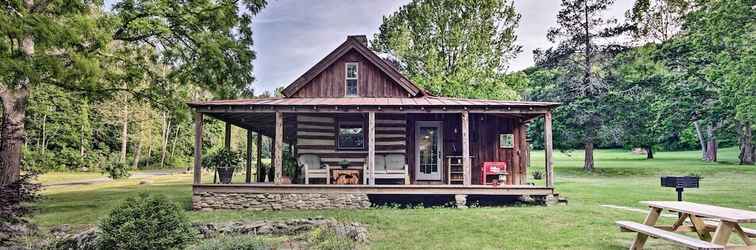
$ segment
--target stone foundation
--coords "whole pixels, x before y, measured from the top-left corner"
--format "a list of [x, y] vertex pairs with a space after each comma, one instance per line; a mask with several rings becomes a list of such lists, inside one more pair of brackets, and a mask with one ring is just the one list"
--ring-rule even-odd
[[355, 193], [240, 193], [218, 192], [201, 192], [193, 194], [192, 201], [192, 206], [193, 210], [211, 211], [214, 210], [251, 210], [255, 211], [272, 210], [313, 209], [357, 209], [368, 208], [371, 204], [368, 198], [367, 194]]

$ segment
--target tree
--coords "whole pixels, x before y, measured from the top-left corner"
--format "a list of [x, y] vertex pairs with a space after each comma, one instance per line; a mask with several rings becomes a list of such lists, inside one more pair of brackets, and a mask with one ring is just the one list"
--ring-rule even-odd
[[672, 84], [666, 86], [665, 95], [672, 101], [670, 107], [675, 113], [692, 121], [699, 137], [703, 159], [709, 161], [717, 161], [718, 135], [723, 128], [734, 127], [739, 128], [741, 140], [741, 162], [748, 165], [748, 156], [754, 155], [744, 151], [752, 151], [753, 139], [748, 136], [753, 124], [753, 111], [754, 81], [753, 70], [755, 49], [753, 43], [754, 32], [752, 2], [744, 0], [737, 1], [699, 1], [693, 11], [687, 14], [682, 29], [684, 35], [664, 43], [659, 57], [671, 71], [676, 79]]
[[696, 5], [690, 0], [636, 0], [632, 8], [626, 12], [626, 16], [633, 26], [633, 38], [640, 43], [651, 42], [657, 43], [666, 41], [678, 35], [681, 31], [684, 18], [693, 8]]
[[664, 133], [669, 131], [665, 125], [663, 112], [659, 109], [665, 105], [666, 99], [659, 94], [659, 89], [667, 79], [666, 69], [662, 63], [653, 60], [653, 54], [656, 50], [654, 43], [617, 55], [614, 59], [610, 68], [610, 73], [613, 83], [608, 96], [611, 110], [614, 116], [609, 119], [610, 123], [621, 129], [622, 141], [626, 147], [638, 147], [646, 149], [647, 159], [653, 159], [654, 146], [658, 144]]
[[561, 73], [554, 90], [559, 95], [557, 100], [564, 103], [554, 112], [568, 114], [561, 122], [573, 127], [583, 128], [572, 138], [579, 138], [584, 146], [585, 152], [584, 170], [590, 171], [594, 169], [593, 151], [599, 130], [607, 116], [604, 112], [606, 104], [606, 98], [609, 88], [605, 69], [608, 61], [617, 53], [626, 49], [610, 40], [628, 29], [624, 26], [617, 26], [617, 20], [613, 18], [606, 18], [602, 16], [608, 7], [613, 4], [613, 0], [562, 0], [562, 7], [557, 16], [557, 26], [549, 29], [547, 37], [552, 43], [559, 43], [556, 47], [545, 50], [535, 50], [535, 60], [538, 66], [549, 68], [558, 68]]
[[371, 42], [372, 49], [395, 56], [399, 62], [400, 70], [411, 79], [435, 95], [503, 99], [519, 99], [518, 90], [523, 87], [523, 75], [518, 78], [507, 78], [505, 74], [509, 60], [521, 51], [521, 46], [515, 44], [516, 37], [515, 32], [520, 18], [511, 2], [504, 0], [469, 1], [465, 0], [446, 0], [436, 1], [414, 0], [389, 16], [385, 16], [377, 34], [375, 34]]
[[[732, 1], [704, 1], [698, 10], [690, 13], [686, 18], [686, 24], [684, 28], [688, 33], [685, 39], [681, 41], [688, 50], [686, 56], [697, 59], [697, 66], [692, 73], [717, 92], [714, 110], [718, 116], [720, 123], [725, 120], [731, 120], [737, 127], [741, 151], [739, 159], [741, 164], [754, 164], [754, 150], [752, 134], [753, 125], [756, 124], [756, 74], [754, 70], [756, 63], [756, 45], [753, 41], [756, 36], [756, 14], [753, 1], [745, 0], [734, 0]], [[716, 151], [713, 151], [713, 159], [710, 155], [710, 160], [716, 160]]]
[[[30, 91], [42, 85], [53, 85], [84, 94], [108, 97], [126, 92], [136, 97], [161, 105], [179, 105], [182, 101], [169, 98], [175, 90], [170, 83], [181, 84], [186, 83], [195, 84], [216, 93], [239, 91], [253, 81], [252, 64], [255, 55], [252, 49], [251, 18], [266, 4], [265, 0], [180, 2], [167, 0], [148, 1], [126, 0], [114, 4], [112, 12], [104, 12], [101, 1], [25, 1], [3, 1], [0, 21], [4, 24], [0, 28], [0, 97], [4, 103], [0, 150], [0, 187], [12, 183], [19, 177], [26, 115], [26, 106]], [[163, 77], [142, 65], [159, 63], [171, 66], [171, 73]], [[150, 83], [145, 87], [134, 88], [142, 82]]]

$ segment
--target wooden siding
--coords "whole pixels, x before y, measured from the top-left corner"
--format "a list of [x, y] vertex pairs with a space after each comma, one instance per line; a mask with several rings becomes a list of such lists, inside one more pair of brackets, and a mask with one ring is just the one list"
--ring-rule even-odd
[[410, 94], [387, 75], [356, 51], [352, 50], [334, 62], [295, 93], [292, 97], [345, 97], [345, 63], [358, 63], [358, 95], [362, 97], [406, 97]]
[[[527, 175], [527, 164], [525, 154], [522, 149], [527, 144], [523, 127], [523, 123], [517, 119], [501, 117], [493, 115], [479, 114], [471, 115], [471, 151], [473, 166], [472, 170], [473, 184], [480, 184], [480, 175], [482, 164], [488, 161], [502, 161], [507, 163], [508, 168], [507, 185], [520, 185], [522, 180], [522, 175]], [[499, 141], [499, 134], [510, 134], [514, 134], [514, 147], [511, 149], [500, 148]]]
[[[492, 161], [500, 161], [507, 162], [508, 170], [507, 185], [526, 185], [528, 160], [527, 154], [526, 125], [515, 118], [503, 117], [485, 114], [470, 114], [470, 149], [472, 160], [471, 173], [472, 185], [480, 184], [480, 175], [483, 162]], [[415, 115], [408, 115], [408, 128], [413, 128], [416, 121], [443, 121], [444, 139], [443, 151], [444, 156], [441, 183], [447, 183], [447, 173], [448, 169], [446, 156], [462, 156], [462, 149], [461, 116], [457, 114], [419, 114]], [[412, 184], [435, 184], [440, 182], [415, 182], [415, 163], [414, 146], [411, 146], [407, 156]], [[500, 133], [514, 133], [514, 149], [500, 149], [498, 138]], [[407, 135], [407, 145], [414, 145], [414, 131], [410, 130]]]
[[[411, 182], [415, 184], [445, 184], [448, 170], [446, 156], [458, 156], [462, 154], [461, 131], [461, 118], [459, 114], [376, 114], [376, 155], [382, 155], [392, 153], [406, 154], [406, 162], [409, 166]], [[516, 118], [504, 117], [487, 114], [470, 114], [470, 150], [472, 158], [471, 174], [472, 184], [480, 184], [480, 173], [483, 162], [490, 161], [502, 161], [507, 163], [508, 169], [507, 185], [524, 185], [527, 180], [528, 157], [527, 153], [528, 145], [526, 138], [527, 125]], [[338, 166], [339, 161], [344, 159], [350, 162], [350, 166], [363, 166], [366, 161], [368, 150], [340, 150], [336, 149], [336, 139], [337, 123], [339, 119], [354, 121], [367, 121], [367, 114], [298, 114], [296, 120], [297, 124], [296, 139], [297, 154], [317, 154], [323, 162], [332, 166]], [[443, 149], [444, 158], [440, 181], [415, 182], [414, 127], [416, 121], [442, 121], [444, 134]], [[514, 133], [514, 148], [510, 149], [499, 148], [499, 135], [503, 133]]]
[[[367, 156], [367, 147], [362, 150], [339, 150], [336, 146], [336, 137], [337, 125], [339, 120], [357, 121], [367, 121], [366, 114], [354, 114], [350, 115], [344, 114], [335, 115], [327, 114], [301, 114], [297, 116], [296, 146], [298, 155], [307, 154], [313, 154], [318, 155], [323, 163], [333, 166], [337, 166], [342, 159], [350, 162], [350, 166], [364, 166]], [[406, 150], [406, 115], [377, 114], [376, 117], [376, 154], [404, 154]], [[367, 134], [367, 125], [365, 125], [365, 131]]]

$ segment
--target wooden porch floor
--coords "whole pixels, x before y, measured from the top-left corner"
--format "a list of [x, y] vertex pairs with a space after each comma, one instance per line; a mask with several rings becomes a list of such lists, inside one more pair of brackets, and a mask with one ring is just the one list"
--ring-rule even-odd
[[204, 192], [253, 193], [363, 193], [367, 194], [420, 195], [500, 195], [504, 196], [527, 195], [555, 195], [553, 187], [522, 185], [502, 185], [498, 186], [482, 185], [473, 185], [469, 186], [455, 185], [334, 185], [312, 184], [307, 185], [303, 184], [281, 184], [259, 183], [257, 184], [193, 184], [193, 191], [195, 194]]

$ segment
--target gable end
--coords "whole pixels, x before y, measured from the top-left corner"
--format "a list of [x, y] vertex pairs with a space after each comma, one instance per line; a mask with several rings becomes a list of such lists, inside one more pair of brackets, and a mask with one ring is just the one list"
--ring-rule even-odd
[[323, 59], [283, 90], [284, 97], [345, 97], [345, 63], [357, 63], [359, 76], [358, 83], [358, 96], [365, 97], [414, 97], [423, 95], [423, 91], [394, 68], [371, 51], [354, 36], [349, 36], [347, 40]]

